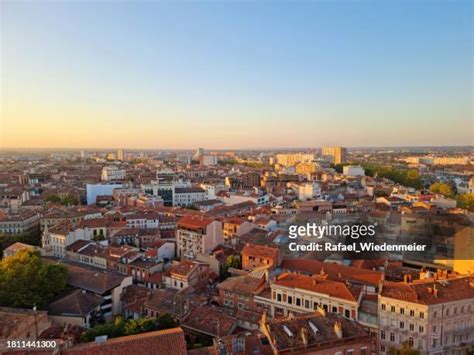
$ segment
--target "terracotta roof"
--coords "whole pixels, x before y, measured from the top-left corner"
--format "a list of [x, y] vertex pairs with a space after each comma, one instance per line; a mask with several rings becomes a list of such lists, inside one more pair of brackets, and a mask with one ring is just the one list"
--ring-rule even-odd
[[145, 302], [148, 298], [151, 292], [148, 288], [136, 285], [131, 285], [127, 287], [122, 295], [122, 302], [123, 308], [129, 311], [137, 312], [141, 314], [143, 311]]
[[396, 282], [384, 282], [381, 293], [382, 296], [410, 302], [428, 305], [433, 304], [437, 304], [467, 299], [474, 299], [474, 279], [467, 277], [462, 277], [455, 279], [439, 280], [435, 281], [434, 279], [418, 281], [412, 283]]
[[90, 313], [104, 302], [103, 298], [94, 294], [84, 292], [81, 290], [76, 289], [66, 294], [48, 305], [48, 314], [58, 315], [77, 316], [84, 317]]
[[276, 285], [291, 288], [296, 288], [329, 295], [329, 296], [347, 300], [355, 303], [361, 290], [357, 288], [353, 289], [348, 287], [345, 283], [341, 282], [317, 279], [307, 275], [292, 273], [284, 273], [279, 275], [273, 284]]
[[178, 227], [186, 228], [191, 229], [200, 229], [208, 227], [206, 226], [208, 225], [214, 221], [214, 220], [215, 219], [198, 216], [194, 216], [186, 215], [181, 218], [178, 222]]
[[[276, 319], [271, 321], [267, 321], [266, 325], [270, 335], [270, 340], [275, 348], [279, 351], [283, 352], [292, 350], [297, 352], [299, 349], [307, 351], [311, 349], [318, 350], [328, 347], [335, 349], [339, 344], [342, 348], [345, 339], [366, 337], [366, 341], [370, 343], [370, 336], [368, 332], [362, 325], [335, 314], [329, 313], [324, 316], [317, 313], [312, 314]], [[335, 326], [337, 322], [340, 326], [342, 331], [342, 339], [338, 337], [335, 331]]]
[[219, 289], [228, 291], [234, 293], [250, 296], [257, 292], [257, 290], [263, 285], [263, 280], [250, 276], [247, 275], [243, 276], [232, 277], [227, 279], [219, 284], [218, 287]]
[[246, 244], [242, 250], [241, 253], [242, 254], [250, 255], [265, 258], [270, 258], [274, 259], [277, 258], [279, 252], [278, 248], [262, 245], [250, 244]]
[[181, 323], [184, 328], [190, 328], [195, 331], [215, 337], [231, 334], [237, 325], [237, 319], [228, 314], [225, 309], [206, 305], [195, 308]]
[[98, 294], [102, 294], [120, 285], [125, 278], [130, 276], [120, 274], [110, 271], [104, 271], [100, 269], [85, 266], [63, 261], [59, 261], [55, 259], [44, 258], [45, 261], [53, 263], [57, 263], [65, 266], [68, 272], [66, 281], [69, 285]]
[[350, 281], [357, 283], [367, 284], [377, 286], [379, 282], [383, 279], [383, 273], [378, 271], [369, 270], [332, 263], [326, 263], [318, 260], [298, 259], [284, 259], [281, 265], [283, 270], [296, 271], [300, 271], [311, 275], [314, 274], [319, 273], [323, 270], [327, 274], [329, 279], [333, 280]]
[[110, 339], [103, 343], [97, 343], [93, 342], [81, 345], [75, 346], [66, 350], [64, 354], [79, 355], [126, 355], [133, 354], [150, 355], [155, 354], [182, 355], [186, 355], [186, 344], [182, 328], [173, 328], [171, 329], [149, 332]]

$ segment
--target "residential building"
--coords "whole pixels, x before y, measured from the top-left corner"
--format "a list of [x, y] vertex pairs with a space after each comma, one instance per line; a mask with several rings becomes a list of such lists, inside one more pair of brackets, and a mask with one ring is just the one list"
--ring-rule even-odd
[[126, 178], [126, 173], [124, 169], [119, 168], [115, 166], [107, 166], [102, 169], [101, 181], [107, 181], [105, 182], [120, 181]]
[[173, 266], [163, 276], [165, 286], [172, 289], [181, 290], [185, 289], [191, 286], [196, 289], [201, 288], [208, 285], [209, 281], [209, 264], [188, 260], [184, 260]]
[[282, 257], [280, 253], [278, 248], [261, 245], [247, 243], [244, 247], [241, 252], [242, 268], [244, 270], [251, 270], [256, 268], [263, 267], [270, 269], [273, 269], [279, 266], [282, 260]]
[[346, 176], [354, 177], [361, 176], [365, 176], [365, 169], [360, 166], [353, 165], [343, 166], [343, 174]]
[[439, 354], [447, 355], [464, 353], [474, 346], [474, 280], [470, 277], [464, 277], [450, 276], [445, 272], [438, 271], [433, 278], [426, 279], [410, 282], [384, 282], [379, 294], [378, 306], [380, 333], [380, 354], [386, 354], [391, 347], [400, 347], [404, 340], [424, 355]]
[[262, 309], [266, 310], [269, 317], [284, 316], [288, 316], [289, 313], [305, 313], [323, 310], [326, 312], [337, 313], [348, 319], [357, 320], [358, 304], [359, 298], [361, 294], [361, 288], [347, 285], [346, 283], [327, 280], [324, 275], [315, 275], [311, 276], [300, 274], [286, 272], [277, 276], [275, 281], [271, 282], [269, 292], [265, 292], [255, 297], [255, 302], [259, 304]]
[[178, 223], [176, 232], [177, 252], [178, 257], [189, 259], [194, 259], [199, 254], [208, 254], [218, 245], [224, 242], [222, 227], [222, 222], [214, 219], [198, 216], [192, 216], [188, 215], [181, 218]]
[[359, 324], [343, 317], [333, 314], [325, 314], [313, 313], [311, 314], [269, 320], [265, 315], [262, 317], [260, 330], [268, 339], [272, 347], [274, 354], [278, 354], [301, 353], [319, 355], [367, 355], [371, 354], [371, 336], [365, 328]]
[[342, 147], [323, 147], [322, 150], [322, 156], [325, 157], [329, 158], [334, 164], [341, 164], [346, 162], [347, 158], [347, 149]]

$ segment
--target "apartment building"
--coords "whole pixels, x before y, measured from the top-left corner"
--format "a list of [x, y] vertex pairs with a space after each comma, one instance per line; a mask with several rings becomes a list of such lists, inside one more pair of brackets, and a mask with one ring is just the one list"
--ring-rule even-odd
[[310, 153], [306, 154], [307, 153], [289, 153], [285, 154], [281, 153], [283, 154], [277, 154], [276, 157], [276, 163], [285, 167], [290, 167], [295, 165], [299, 163], [306, 163], [311, 162], [315, 159], [314, 154]]
[[347, 148], [339, 147], [323, 147], [322, 150], [322, 156], [330, 159], [334, 164], [338, 164], [345, 163], [347, 159]]
[[21, 234], [30, 232], [39, 231], [39, 226], [40, 214], [36, 212], [32, 211], [24, 211], [14, 214], [0, 214], [0, 235], [4, 234], [5, 235]]
[[125, 169], [121, 169], [115, 166], [107, 166], [102, 169], [101, 180], [109, 182], [110, 181], [119, 181], [125, 179], [126, 175]]
[[425, 355], [440, 354], [444, 355], [465, 354], [474, 346], [474, 279], [470, 277], [449, 277], [443, 272], [438, 272], [434, 278], [420, 280], [412, 282], [384, 282], [379, 294], [378, 306], [380, 333], [380, 354], [386, 354], [390, 349], [399, 347], [405, 341]]
[[186, 259], [194, 259], [199, 254], [208, 254], [218, 245], [224, 242], [222, 227], [222, 223], [214, 219], [198, 216], [184, 216], [178, 221], [176, 233], [177, 251], [177, 256]]
[[345, 283], [341, 282], [327, 280], [316, 275], [311, 276], [300, 274], [286, 272], [277, 276], [276, 280], [271, 283], [269, 292], [263, 292], [259, 295], [255, 297], [255, 302], [259, 304], [261, 309], [265, 309], [270, 317], [287, 316], [291, 313], [297, 313], [295, 314], [313, 312], [317, 310], [339, 314], [348, 319], [357, 320], [359, 301], [361, 294], [361, 287], [349, 286]]
[[247, 243], [244, 247], [241, 252], [242, 268], [244, 270], [251, 270], [255, 268], [262, 267], [272, 269], [278, 267], [282, 261], [282, 257], [280, 253], [278, 248], [261, 245], [251, 244]]

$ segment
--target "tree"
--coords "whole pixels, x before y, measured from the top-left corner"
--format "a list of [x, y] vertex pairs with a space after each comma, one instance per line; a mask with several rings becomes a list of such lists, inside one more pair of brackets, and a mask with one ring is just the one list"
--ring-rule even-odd
[[466, 194], [461, 194], [456, 196], [457, 204], [458, 202], [458, 207], [465, 209], [471, 212], [474, 212], [474, 194], [470, 193], [464, 193]]
[[62, 205], [67, 206], [73, 205], [77, 205], [78, 203], [78, 199], [74, 196], [70, 194], [69, 194], [65, 196], [61, 199], [61, 201]]
[[168, 313], [165, 313], [156, 318], [141, 318], [136, 320], [132, 319], [124, 319], [121, 317], [117, 317], [114, 322], [105, 324], [100, 324], [85, 332], [81, 336], [81, 342], [89, 342], [94, 340], [98, 336], [105, 335], [109, 338], [113, 338], [123, 336], [130, 335], [159, 330], [167, 329], [175, 327], [179, 325], [172, 315]]
[[27, 308], [31, 308], [36, 305], [40, 308], [45, 307], [49, 302], [66, 288], [66, 277], [67, 271], [65, 267], [61, 265], [47, 264], [42, 260], [38, 251], [22, 250], [13, 256], [7, 257], [0, 261], [0, 306]]
[[57, 195], [51, 195], [46, 198], [46, 201], [54, 203], [59, 203], [61, 202], [61, 198]]
[[232, 255], [228, 256], [225, 262], [222, 266], [220, 270], [220, 275], [221, 281], [224, 280], [230, 276], [229, 271], [228, 273], [229, 268], [233, 268], [240, 269], [241, 267], [241, 263], [240, 256], [236, 255]]
[[431, 185], [430, 189], [429, 189], [431, 193], [434, 193], [441, 194], [446, 197], [452, 198], [454, 195], [453, 191], [450, 185], [449, 185], [445, 183], [435, 183]]
[[391, 347], [388, 351], [387, 355], [421, 355], [421, 353], [410, 345], [408, 341], [404, 341], [399, 349]]

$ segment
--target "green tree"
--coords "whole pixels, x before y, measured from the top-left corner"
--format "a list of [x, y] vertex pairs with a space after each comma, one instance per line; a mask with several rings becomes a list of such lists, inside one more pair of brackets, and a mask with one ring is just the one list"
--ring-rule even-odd
[[388, 350], [388, 355], [421, 355], [421, 353], [410, 345], [408, 341], [404, 341], [399, 349], [392, 347]]
[[59, 203], [61, 202], [61, 198], [57, 195], [51, 195], [46, 198], [46, 201], [54, 203]]
[[241, 269], [241, 263], [240, 256], [236, 255], [231, 255], [229, 256], [228, 256], [224, 264], [221, 266], [220, 271], [220, 275], [221, 281], [224, 280], [230, 276], [229, 272], [227, 271], [231, 268]]
[[457, 204], [458, 202], [458, 207], [465, 209], [471, 212], [474, 212], [474, 194], [470, 193], [464, 193], [466, 194], [461, 194], [456, 196]]
[[100, 324], [85, 332], [81, 336], [81, 342], [89, 342], [94, 340], [98, 336], [107, 335], [108, 338], [113, 338], [123, 336], [143, 333], [158, 330], [173, 328], [179, 325], [172, 315], [168, 313], [165, 313], [156, 318], [141, 318], [137, 320], [131, 319], [124, 319], [121, 317], [117, 317], [114, 322], [104, 324]]
[[7, 257], [0, 261], [0, 306], [24, 308], [31, 308], [36, 305], [41, 308], [45, 306], [66, 288], [66, 277], [67, 271], [64, 266], [45, 263], [41, 258], [38, 251], [23, 250], [13, 256]]
[[70, 194], [69, 194], [65, 196], [61, 199], [61, 201], [62, 205], [67, 206], [73, 205], [77, 205], [78, 203], [78, 199], [74, 196]]
[[431, 193], [435, 193], [444, 195], [446, 197], [450, 197], [450, 198], [454, 196], [451, 186], [445, 183], [435, 183], [431, 185], [430, 189], [429, 189]]

